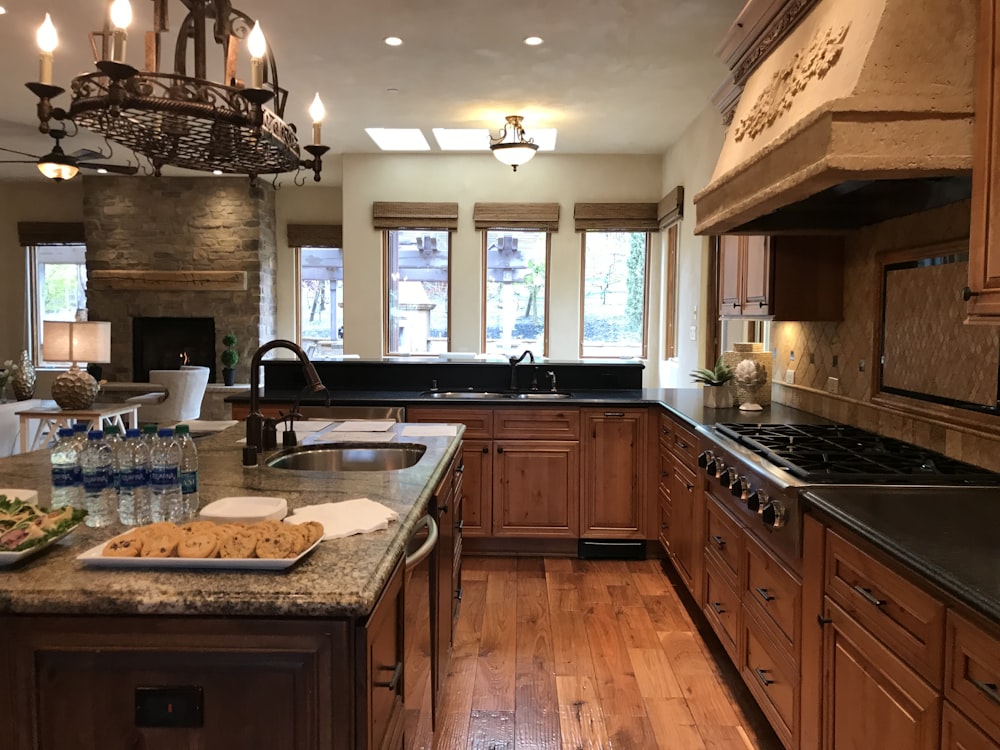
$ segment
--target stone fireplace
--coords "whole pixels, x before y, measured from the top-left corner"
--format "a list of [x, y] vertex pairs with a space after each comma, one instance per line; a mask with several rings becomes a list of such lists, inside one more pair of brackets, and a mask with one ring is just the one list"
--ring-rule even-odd
[[[160, 351], [135, 352], [135, 319], [214, 319], [214, 346], [211, 350], [213, 372], [221, 370], [215, 360], [222, 349], [221, 336], [235, 333], [240, 360], [236, 380], [246, 382], [250, 356], [261, 343], [274, 337], [276, 311], [275, 288], [275, 200], [273, 187], [265, 183], [250, 186], [246, 178], [174, 177], [146, 178], [101, 176], [84, 178], [84, 221], [87, 247], [88, 307], [90, 319], [112, 322], [112, 360], [103, 375], [110, 380], [137, 380], [150, 369], [180, 366], [178, 343], [169, 325]], [[202, 332], [198, 345], [201, 359], [207, 346]]]
[[181, 365], [191, 365], [209, 367], [209, 381], [214, 383], [216, 374], [216, 335], [214, 318], [197, 317], [189, 318], [167, 317], [137, 317], [132, 319], [133, 339], [133, 380], [140, 382], [150, 381], [150, 370], [175, 369]]

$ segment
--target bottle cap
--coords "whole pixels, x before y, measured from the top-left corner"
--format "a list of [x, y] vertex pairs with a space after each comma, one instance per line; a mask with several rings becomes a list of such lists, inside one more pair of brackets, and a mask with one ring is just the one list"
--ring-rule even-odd
[[105, 435], [120, 435], [119, 427], [111, 425], [104, 428]]
[[89, 440], [99, 440], [103, 439], [104, 435], [102, 430], [90, 430], [87, 436]]
[[174, 430], [171, 428], [160, 428], [157, 434], [160, 437], [172, 437], [174, 434]]
[[244, 467], [257, 466], [257, 449], [253, 446], [244, 446], [242, 453], [243, 458], [242, 461]]
[[74, 432], [73, 428], [69, 427], [65, 427], [63, 428], [59, 428], [58, 433], [58, 437], [63, 438], [73, 436]]
[[154, 423], [150, 424], [143, 425], [143, 433], [147, 434], [151, 434], [153, 435], [157, 434], [157, 425]]
[[185, 434], [189, 434], [189, 426], [185, 424], [179, 424], [174, 427], [175, 434], [180, 435]]
[[126, 438], [131, 438], [138, 437], [142, 434], [138, 428], [129, 428], [126, 432]]

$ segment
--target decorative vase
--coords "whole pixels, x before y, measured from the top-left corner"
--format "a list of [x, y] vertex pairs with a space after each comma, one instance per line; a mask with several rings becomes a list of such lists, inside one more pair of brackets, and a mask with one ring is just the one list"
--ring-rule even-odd
[[709, 408], [726, 408], [732, 406], [732, 399], [729, 395], [730, 391], [725, 385], [712, 386], [714, 385], [706, 385], [703, 389], [703, 406]]
[[223, 368], [222, 373], [225, 386], [233, 386], [235, 382], [235, 368]]
[[36, 372], [33, 364], [28, 355], [27, 350], [23, 350], [17, 365], [17, 369], [11, 377], [11, 384], [15, 398], [19, 401], [27, 400], [33, 398], [36, 386]]

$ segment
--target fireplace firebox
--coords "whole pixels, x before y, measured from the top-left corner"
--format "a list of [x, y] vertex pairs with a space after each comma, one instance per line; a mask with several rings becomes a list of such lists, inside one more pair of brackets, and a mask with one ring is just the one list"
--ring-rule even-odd
[[132, 319], [133, 337], [133, 379], [137, 382], [149, 382], [149, 370], [168, 369], [178, 369], [183, 365], [198, 365], [210, 368], [209, 382], [216, 382], [216, 349], [215, 322], [213, 317], [137, 317]]

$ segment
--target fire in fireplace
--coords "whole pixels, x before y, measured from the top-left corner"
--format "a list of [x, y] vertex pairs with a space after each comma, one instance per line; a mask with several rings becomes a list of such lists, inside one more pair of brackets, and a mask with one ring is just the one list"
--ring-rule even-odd
[[178, 369], [183, 365], [198, 365], [210, 368], [209, 382], [214, 382], [216, 376], [215, 323], [212, 317], [137, 317], [132, 319], [133, 337], [133, 379], [137, 382], [149, 382], [149, 370], [168, 369]]

